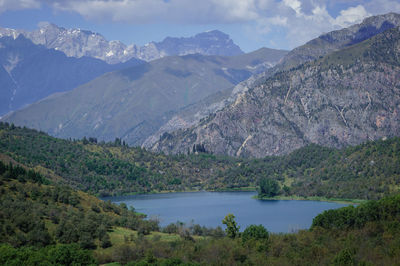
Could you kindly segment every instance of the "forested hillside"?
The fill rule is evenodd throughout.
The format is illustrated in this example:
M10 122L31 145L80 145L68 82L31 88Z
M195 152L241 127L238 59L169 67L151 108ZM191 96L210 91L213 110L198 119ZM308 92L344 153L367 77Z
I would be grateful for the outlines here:
M269 234L262 225L252 225L248 227L240 234L233 234L223 237L210 237L191 240L187 238L168 243L158 240L150 240L145 244L147 255L140 255L141 248L144 243L136 241L125 243L121 249L127 250L123 262L133 261L131 265L155 265L280 265L381 265L396 265L400 259L400 196L386 197L379 201L374 201L355 207L349 207L329 211L320 215L315 218L311 229L289 234ZM171 264L166 264L166 257ZM232 220L240 220L239 216ZM324 223L324 221L331 221L331 223ZM229 228L234 229L231 223Z
M167 226L160 233L156 222L147 222L123 206L117 206L101 201L86 194L64 187L48 185L48 181L38 173L27 171L20 167L0 163L1 188L0 193L0 265L94 265L112 262L131 265L303 265L395 265L400 259L400 195L383 198L378 201L371 201L356 207L352 206L324 212L315 218L310 229L288 234L271 234L261 225L250 225L241 234L237 230L235 219L241 219L228 214L221 223L226 224L226 235L217 230L207 230L197 225L187 226L178 223ZM206 232L220 232L210 234Z
M72 263L85 264L96 263L89 250L100 248L107 248L113 245L109 235L116 226L134 230L151 231L158 230L158 224L151 221L143 220L144 216L137 214L123 206L118 206L111 203L102 201L83 192L74 190L66 186L52 185L50 181L35 171L26 170L22 167L0 162L0 264L8 266L7 261L13 265L37 265L40 261L43 265L74 264ZM11 246L19 249L11 249Z
M100 195L123 194L137 192L184 191L205 189L212 190L255 189L261 179L265 178L277 181L278 185L277 195L293 197L297 196L304 197L316 196L328 198L367 199L377 199L399 191L400 179L400 138L387 139L338 150L312 144L284 156L271 156L260 159L246 159L212 155L201 146L195 146L188 150L189 155L185 154L170 156L152 153L142 149L129 147L118 139L111 143L97 143L95 138L87 138L77 141L64 140L51 137L44 133L3 123L0 123L0 156L7 161L17 162L38 171L55 184L66 184L78 189Z

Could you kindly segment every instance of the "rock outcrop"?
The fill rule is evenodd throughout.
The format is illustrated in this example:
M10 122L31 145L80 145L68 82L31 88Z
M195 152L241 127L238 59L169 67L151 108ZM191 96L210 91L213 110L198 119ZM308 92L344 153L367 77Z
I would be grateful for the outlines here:
M165 133L152 148L155 151L162 151L166 153L184 153L195 144L202 144L208 152L235 156L252 157L262 157L268 155L286 154L309 143L315 143L332 147L340 147L357 144L364 141L399 135L400 127L400 28L392 28L364 41L329 54L319 59L276 74L238 96L234 102L223 109L207 117L194 127L171 133Z

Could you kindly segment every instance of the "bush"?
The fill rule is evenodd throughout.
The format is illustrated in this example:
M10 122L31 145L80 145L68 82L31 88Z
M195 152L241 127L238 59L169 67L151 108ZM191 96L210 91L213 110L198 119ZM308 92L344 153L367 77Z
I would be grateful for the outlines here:
M242 238L243 242L245 242L252 239L257 240L268 240L269 236L269 234L266 228L262 225L251 225L247 227L242 234Z

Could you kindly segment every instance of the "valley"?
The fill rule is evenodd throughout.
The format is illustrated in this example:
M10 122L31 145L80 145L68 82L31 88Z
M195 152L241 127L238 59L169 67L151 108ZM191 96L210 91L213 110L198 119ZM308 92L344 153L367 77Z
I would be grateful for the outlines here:
M275 28L284 29L292 22L284 8L289 8L298 22L323 15L315 38L289 51L267 47L246 53L226 34L218 30L209 30L184 37L167 37L141 45L127 45L120 41L109 41L99 33L74 27L63 27L47 22L40 22L37 29L24 31L0 26L0 265L398 265L400 257L400 15L396 13L370 16L362 4L339 12L336 18L326 19L328 7L318 7L305 14L306 5L301 1L282 1L275 11L285 17L271 17L261 22L274 27L257 29L261 37L271 31L275 32L270 44L279 36ZM103 5L123 6L128 10L133 2L104 1L90 10L95 13ZM77 4L73 0L67 4L59 2L57 12L77 12L69 9ZM246 7L242 6L230 15L228 30L237 26L234 18ZM143 35L154 33L145 22ZM174 1L162 1L161 7L176 5ZM328 33L322 33L326 23L333 24ZM245 35L249 42L257 42L257 37ZM17 15L22 6L13 6ZM254 6L265 11L258 1ZM0 15L5 5L0 2ZM298 32L299 39L306 33ZM38 12L44 12L38 3Z
M169 156L161 154L155 154L138 147L130 147L125 145L118 139L113 142L95 143L94 139L86 139L73 141L58 139L34 130L18 127L0 122L0 152L5 159L17 162L29 168L35 169L56 183L65 184L84 191L103 196L110 195L121 195L129 193L147 193L152 192L208 190L214 191L223 190L237 190L257 187L260 179L265 178L276 180L279 185L279 196L320 197L369 200L381 198L385 195L389 195L398 191L400 185L398 177L400 170L400 141L398 137L363 144L338 150L324 147L313 144L297 150L285 156L270 156L260 159L247 159L215 155L199 152Z
M110 141L118 137L135 146L141 145L146 139L153 134L181 108L195 103L211 95L230 89L238 83L248 78L253 74L261 72L275 63L285 52L266 49L260 49L260 51L231 57L205 56L198 54L179 57L167 57L121 70L107 73L69 92L48 97L23 109L11 113L3 117L1 121L11 121L17 125L39 129L57 137L68 138L96 137L100 140Z
M33 130L18 128L12 125L1 124L0 135L2 139L0 143L2 159L6 163L0 163L1 224L0 231L3 241L0 245L0 260L1 264L16 263L34 265L36 260L49 265L77 263L88 265L115 262L123 264L130 262L163 265L170 262L176 265L191 263L195 265L210 264L234 264L247 263L280 265L285 264L327 264L347 261L391 264L395 262L400 254L398 250L400 203L398 194L385 192L380 200L371 200L356 207L352 206L326 211L315 217L309 230L299 230L293 233L277 234L268 231L261 225L257 226L253 225L241 229L242 233L230 234L240 229L228 221L226 232L219 226L211 228L197 224L177 222L161 227L155 219L145 220L139 209L128 208L127 204L115 205L108 201L102 201L86 193L69 187L79 185L65 175L55 175L63 172L56 169L64 163L70 163L69 169L74 169L71 158L86 156L84 151L78 146L86 145L93 152L99 153L100 146L94 144L73 142L66 144L71 147L69 159L54 156L61 153L57 146L68 141L53 138ZM345 159L353 153L360 163L365 158L365 163L370 164L369 155L390 159L377 155L392 153L397 154L393 159L398 160L398 139L370 143L346 150L342 153ZM285 162L296 165L296 160L308 173L307 166L321 160L320 156L311 156L318 147L310 147L306 156L293 155L292 160L285 158ZM25 157L28 150L20 146L8 146L7 142L26 138L33 133L39 141L29 157ZM109 169L122 170L118 159L108 159ZM205 157L201 154L186 157L187 161L205 162ZM119 142L108 145L110 150L133 149L128 147L119 147ZM325 154L329 157L330 149L320 147L316 155ZM236 218L226 213L221 213L221 217L226 216L223 221ZM400 164L398 162L393 165L396 173ZM243 220L243 214L236 216L237 221ZM340 157L340 151L336 151L332 157ZM266 158L266 160L279 161L279 158ZM377 170L374 177L385 172ZM307 162L301 163L298 158L304 158ZM80 167L74 173L86 170ZM257 201L248 197L248 201ZM383 182L391 182L389 178ZM182 154L181 160L186 159Z

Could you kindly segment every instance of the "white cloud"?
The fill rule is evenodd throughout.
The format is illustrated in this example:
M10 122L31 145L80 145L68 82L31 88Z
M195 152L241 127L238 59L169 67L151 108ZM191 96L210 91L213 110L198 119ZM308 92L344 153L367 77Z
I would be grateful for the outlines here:
M209 24L222 23L242 23L248 32L250 27L255 34L266 36L272 32L279 31L281 35L286 33L287 45L292 48L301 44L326 32L360 22L366 17L370 15L392 12L400 12L400 0L199 0L60 0L0 0L0 13L10 9L37 8L44 4L50 6L55 10L73 11L80 14L87 19L104 22L151 23ZM336 17L332 16L327 10L334 10L343 5L348 7L340 11Z
M369 12L373 14L381 14L391 12L395 12L400 13L400 2L397 0L373 0L371 1L370 1L364 5Z
M268 0L205 0L201 1L195 0L171 0L167 1L161 0L70 0L68 1L54 0L51 5L56 9L74 11L88 19L97 20L106 20L139 23L151 23L155 21L162 21L178 23L230 23L257 20L261 15L260 12L270 7L274 1Z
M339 16L335 19L335 24L341 27L346 27L353 24L361 22L364 18L369 16L372 15L368 13L362 5L358 5L358 6L349 8L341 11Z
M279 16L276 16L269 18L266 20L269 24L273 25L282 26L286 26L288 23L288 19L287 17L283 17L278 15Z
M327 11L325 6L320 6L316 5L318 6L314 6L309 15L301 12L297 13L295 17L289 18L287 28L288 29L286 38L289 42L290 47L295 47L299 45L303 44L313 38L317 37L322 33L333 29L332 23L333 19Z
M289 43L289 47L293 48L305 43L310 40L317 37L322 34L333 30L349 26L353 24L361 22L366 17L372 15L361 5L354 6L340 11L340 15L336 17L336 18L329 14L327 7L328 1L321 1L305 0L301 3L297 0L284 0L283 2L284 6L288 7L296 12L294 16L289 13L286 13L287 18L286 22L287 33L286 38Z
M229 0L212 0L211 2L216 9L223 11L223 15L221 11L222 16L229 20L238 20L243 21L257 19L258 17L256 1L252 0L243 0L239 1ZM198 1L198 4L200 4L202 2Z
M41 6L39 1L33 0L0 0L0 13L4 12L5 11L10 10L27 9L38 8Z
M301 15L302 11L301 13L301 2L298 0L283 0L284 4L288 7L289 7L295 11L297 16Z

